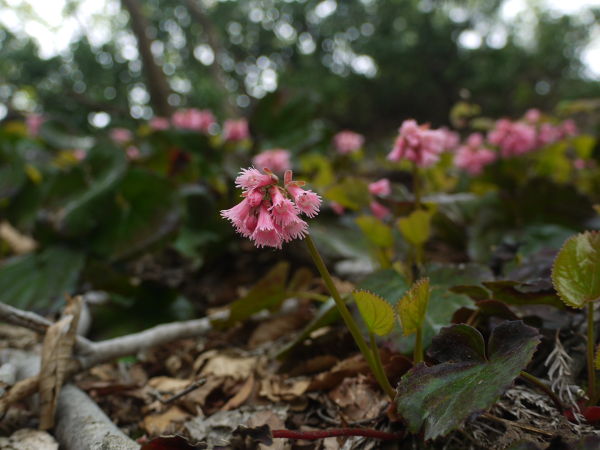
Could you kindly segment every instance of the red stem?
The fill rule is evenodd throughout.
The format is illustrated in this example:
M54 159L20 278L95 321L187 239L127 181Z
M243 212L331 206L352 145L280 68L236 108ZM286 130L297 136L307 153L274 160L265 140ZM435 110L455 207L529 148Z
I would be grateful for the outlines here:
M272 434L273 438L283 438L292 439L313 440L322 439L330 437L347 436L359 436L385 440L398 440L404 437L404 433L392 433L369 429L347 428L341 428L339 429L334 429L310 431L275 430L272 430Z

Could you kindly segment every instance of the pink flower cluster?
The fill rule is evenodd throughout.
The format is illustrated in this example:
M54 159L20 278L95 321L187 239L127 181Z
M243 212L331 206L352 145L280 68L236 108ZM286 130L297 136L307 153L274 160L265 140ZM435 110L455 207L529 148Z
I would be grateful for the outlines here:
M221 216L231 222L238 233L252 240L257 247L268 247L281 248L283 242L288 242L295 239L302 239L308 234L308 224L299 216L303 214L312 218L318 214L322 199L317 194L310 190L303 189L304 182L292 180L292 170L287 170L284 175L284 187L280 187L278 177L268 170L262 172L254 168L242 169L236 180L236 186L241 188L244 199L233 208L221 211Z
M223 128L223 139L228 142L243 141L241 140L247 139L250 135L248 126L248 122L244 119L229 119L225 121Z
M521 122L513 122L507 119L501 119L496 122L494 129L488 133L488 141L492 144L498 146L503 157L508 157L521 155L530 152L536 148L536 130L534 126Z
M484 167L492 162L496 159L496 152L484 147L484 137L479 133L472 133L467 139L465 145L459 147L455 155L454 160L455 166L466 171L472 175L477 175L481 173Z
M391 194L391 188L389 180L385 178L383 178L368 185L369 192L374 196L383 197L387 196ZM372 199L369 206L373 215L380 219L383 219L391 214L391 211L386 207L377 201Z
M162 131L166 130L170 128L170 122L168 118L162 117L152 117L154 118L150 119L149 124L150 128L155 131Z
M25 120L26 124L29 135L34 137L38 136L41 127L46 120L45 117L40 114L29 114Z
M392 150L388 155L388 160L393 161L397 161L405 159L413 162L419 167L429 167L436 163L439 159L441 153L445 150L446 137L444 132L440 130L432 130L425 126L419 126L416 121L411 119L403 122L399 130L399 134Z
M273 172L282 174L287 170L291 169L291 165L290 158L291 156L289 151L284 149L273 149L271 150L267 150L260 153L255 156L252 161L255 166L264 169L268 169Z
M365 140L363 135L348 130L344 130L339 132L334 136L333 141L335 147L338 153L343 154L347 154L352 153L360 149L363 145Z
M216 122L214 115L210 110L200 110L193 108L188 109L182 109L172 114L171 121L174 127L185 130L198 131L204 133L208 133L210 129Z
M124 144L131 141L133 139L133 135L131 131L125 128L113 128L110 132L110 136L113 141L119 144Z

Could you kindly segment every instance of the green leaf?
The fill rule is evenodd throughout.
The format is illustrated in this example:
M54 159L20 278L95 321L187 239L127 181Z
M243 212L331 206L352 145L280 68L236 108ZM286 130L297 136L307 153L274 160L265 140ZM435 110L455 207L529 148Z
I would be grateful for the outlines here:
M530 361L540 340L539 332L534 328L524 325L522 321L507 321L494 328L490 336L486 359L484 339L477 329L464 325L454 325L443 329L441 333L435 337L428 352L429 357L440 363L429 367L422 363L416 366L403 376L397 388L396 406L399 413L407 422L410 432L417 433L424 426L424 436L426 440L444 435L460 426L466 419L492 406Z
M586 159L590 157L596 144L596 140L593 136L589 135L580 135L573 138L571 142L579 158Z
M379 219L373 216L363 215L355 219L356 223L371 243L378 247L391 247L393 244L392 228L385 224Z
M392 306L386 301L380 297L368 291L360 290L362 291L354 291L353 295L360 313L370 332L380 336L385 336L390 332L394 324L394 312Z
M426 274L430 280L431 292L426 315L427 319L424 324L423 331L423 343L426 348L433 336L438 333L441 328L450 324L453 314L462 307L472 306L472 301L465 295L451 292L450 287L459 284L475 284L487 279L493 279L492 275L488 268L475 264L449 265L436 264L427 267ZM359 286L362 289L368 290L380 296L393 305L403 296L410 287L404 277L394 270L388 269L375 272L362 281ZM410 353L414 346L414 335L408 336L400 336L394 341L401 353Z
M411 288L397 304L396 307L401 325L405 336L415 333L422 327L425 320L430 293L430 286L428 277L415 282Z
M344 207L354 210L357 210L368 205L370 201L370 196L367 183L363 180L359 178L350 177L345 179L341 182L327 190L324 195L328 199L338 203Z
M98 146L92 149L86 159L85 164L90 174L91 182L88 186L81 186L81 191L75 197L65 204L59 214L58 227L66 236L81 236L90 232L103 220L105 213L104 201L120 180L124 177L127 167L127 162L124 152L120 149L109 146L105 147Z
M432 212L421 210L417 210L412 212L409 216L398 220L398 226L405 239L410 243L416 246L422 245L429 239L430 235Z
M540 290L526 283L508 280L500 280L481 283L492 293L488 298L498 300L511 305L520 305L543 304L553 306L560 309L564 309L564 305L559 299L555 293L550 290Z
M107 256L112 260L127 258L147 248L173 232L179 221L179 211L177 201L177 194L170 182L152 173L139 169L131 169L119 185L116 190L110 206L105 212L106 218L93 235L91 241L93 250L98 254Z
M57 300L62 300L65 294L72 294L81 270L85 261L84 253L61 246L51 246L38 253L29 254L9 259L0 268L0 290L2 294L2 301L17 307L26 309L31 308L48 308Z
M584 307L586 303L600 299L600 231L586 232L572 237L566 241L556 258L552 270L552 279L554 287L564 303L571 307L580 308Z
M226 322L229 325L245 320L255 313L265 309L272 308L278 305L287 298L286 283L290 269L290 264L284 261L279 263L254 285L246 295L232 303L230 307L230 315Z

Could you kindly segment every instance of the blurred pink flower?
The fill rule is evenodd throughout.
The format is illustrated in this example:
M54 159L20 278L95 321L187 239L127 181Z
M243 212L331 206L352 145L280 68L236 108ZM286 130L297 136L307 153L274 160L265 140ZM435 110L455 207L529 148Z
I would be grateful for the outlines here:
M212 112L208 109L200 110L193 108L177 110L171 117L171 122L175 128L206 133L208 133L210 129L216 122L215 118Z
M444 149L445 137L443 132L439 130L431 130L426 126L419 126L416 121L411 119L404 121L399 130L399 134L392 150L388 155L388 160L393 161L397 161L405 159L411 161L420 167L428 167L436 163Z
M492 162L496 159L496 153L489 149L483 147L484 140L482 135L479 133L472 133L467 139L465 145L459 147L455 155L454 160L455 166L466 171L472 175L477 175L481 173L484 167Z
M336 202L332 201L329 204L329 205L334 212L338 215L343 215L345 211L344 207L340 204Z
M253 159L253 165L262 169L266 168L276 173L282 173L291 168L290 158L291 156L289 151L284 149L273 149L264 151L256 155Z
M236 141L240 141L249 138L249 133L248 122L244 119L229 119L225 121L223 128L223 136L224 140L229 142Z
M87 153L85 150L81 149L75 149L74 151L73 149L73 154L74 158L78 161L82 161L83 160L87 157Z
M559 127L561 131L561 138L564 138L574 136L578 134L578 129L576 123L571 119L567 119L561 123Z
M376 201L372 201L370 204L370 208L374 216L375 216L381 220L385 219L385 218L391 214L391 211L386 207Z
M161 131L166 130L170 128L170 123L169 119L162 117L152 117L154 118L150 119L149 124L150 128L155 131Z
M551 144L561 139L562 132L560 128L555 126L547 122L543 122L545 123L540 124L537 131L537 139L536 144L541 147L546 145Z
M364 142L364 136L355 132L347 130L339 131L333 138L334 145L338 153L343 154L353 153L358 150L363 146Z
M140 158L141 157L141 153L139 149L135 146L128 146L126 150L127 157L131 160L136 160Z
M488 140L491 144L496 145L500 148L502 157L510 157L524 154L533 150L536 148L536 131L533 126L520 122L512 122L507 119L500 119L495 123L495 128L488 133Z
M586 168L587 165L585 160L580 158L578 158L573 161L573 167L576 169L580 170Z
M457 148L460 143L460 135L456 132L451 130L446 127L443 127L438 130L444 134L444 150L453 150Z
M535 124L539 122L541 118L541 113L539 109L532 108L528 110L527 110L524 116L525 121L529 122L530 123Z
M244 199L237 205L229 209L221 211L221 216L230 221L238 233L252 240L257 247L268 247L281 248L283 243L296 239L302 239L308 234L308 224L300 217L301 213L313 218L318 214L321 203L320 197L312 191L303 188L304 183L292 180L292 170L287 170L284 175L284 187L279 186L279 178L267 169L264 173L254 168L242 169L236 180L236 186L241 187L243 191L242 195Z
M131 131L125 128L113 128L110 132L110 136L113 141L119 144L124 144L131 141L133 137L133 135Z
M40 114L30 114L25 118L27 128L29 135L34 137L38 136L40 130L42 125L46 121L45 117Z
M371 194L379 196L385 196L390 195L391 191L390 183L387 177L379 180L368 185L369 191Z

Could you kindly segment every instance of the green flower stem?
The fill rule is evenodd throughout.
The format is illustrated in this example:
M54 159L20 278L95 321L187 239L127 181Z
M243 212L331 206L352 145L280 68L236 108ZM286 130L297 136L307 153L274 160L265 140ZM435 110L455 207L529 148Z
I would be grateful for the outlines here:
M587 356L588 378L588 397L591 405L595 405L597 400L596 393L596 374L594 360L595 341L594 328L595 327L594 320L594 306L593 302L588 302L587 307Z
M566 409L562 402L558 397L551 389L550 387L546 385L543 381L531 374L524 371L520 371L520 376L527 381L535 386L549 396L555 405L557 409L562 412Z
M416 163L413 163L412 178L413 176L413 188L414 202L415 210L421 209L421 182L419 168Z
M376 343L375 336L373 333L370 333L370 341L371 349L373 356L374 362L379 373L379 377L383 380L385 380L386 387L381 387L389 394L393 400L395 393L395 391L389 382L387 377L382 363L379 349Z
M419 326L416 332L416 339L415 343L413 359L415 364L421 362L423 362L424 357L423 356L423 327Z
M379 370L373 353L369 348L358 327L335 285L331 276L325 264L310 235L308 235L305 239L311 256L330 294L333 298L340 313L344 321L377 381L383 390L389 395L392 400L395 396L395 391L391 386L386 376Z

